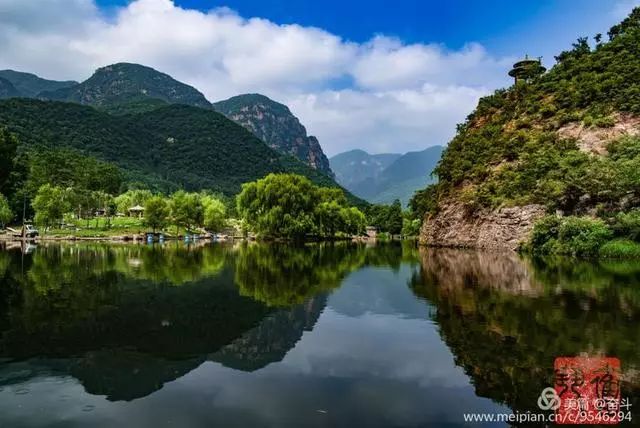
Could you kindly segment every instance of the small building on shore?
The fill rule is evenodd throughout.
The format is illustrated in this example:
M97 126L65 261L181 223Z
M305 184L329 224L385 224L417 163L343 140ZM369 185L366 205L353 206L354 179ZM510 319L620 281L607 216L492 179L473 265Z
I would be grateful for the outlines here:
M376 239L377 237L377 228L373 226L367 226L366 229L366 236L370 239Z
M140 206L141 205L137 205L128 209L129 216L132 217L142 218L144 213L144 207Z

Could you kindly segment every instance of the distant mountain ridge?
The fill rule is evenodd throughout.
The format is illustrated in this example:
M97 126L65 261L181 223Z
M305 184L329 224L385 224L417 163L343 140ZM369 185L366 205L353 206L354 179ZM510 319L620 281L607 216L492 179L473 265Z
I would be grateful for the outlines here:
M356 149L336 155L330 159L331 167L335 174L337 180L345 186L351 186L370 178L375 179L390 165L402 155L400 154L380 154L372 155L360 149Z
M59 81L44 79L34 74L9 70L0 70L0 78L5 79L11 83L22 97L36 98L43 92L54 91L78 85L78 82L74 81Z
M116 115L141 113L164 107L170 104L182 104L207 109L214 109L247 129L274 149L282 153L293 156L322 173L333 176L329 163L316 137L308 136L305 128L286 106L259 94L244 94L212 105L201 92L194 88L150 67L131 63L117 63L97 69L93 75L82 83L72 81L60 82L44 79L32 74L8 70L0 71L0 77L7 81L0 81L0 98L24 97L77 103L94 107Z
M10 81L6 79L0 77L0 99L3 99L15 97L20 97L21 95L20 93Z
M294 116L286 105L276 102L261 94L244 94L222 101L213 104L213 108L247 129L264 141L271 147L285 153L292 155L329 176L333 176L329 161L322 149L316 137L307 135L306 129L300 122L298 118Z
M332 168L336 173L336 178L339 183L356 195L372 203L392 203L396 198L406 205L415 191L434 181L430 175L439 160L444 148L440 146L432 146L422 151L414 152L409 152L403 155L395 154L383 154L371 155L361 150L354 150L334 156L330 160Z

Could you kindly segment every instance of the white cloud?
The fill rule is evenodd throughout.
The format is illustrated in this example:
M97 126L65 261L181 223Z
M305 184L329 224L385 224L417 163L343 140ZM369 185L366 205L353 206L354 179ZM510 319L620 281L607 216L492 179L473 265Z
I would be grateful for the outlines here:
M480 96L508 82L505 72L511 59L492 58L481 45L472 43L457 51L449 51L437 44L404 44L397 39L378 35L365 44L352 43L321 29L294 25L281 25L259 18L246 19L225 8L204 12L176 7L171 0L137 0L117 10L113 16L105 17L91 0L0 0L0 67L29 71L51 78L83 80L97 67L120 61L134 62L152 66L198 88L212 101L247 92L260 92L289 105L313 135L317 135L325 151L330 154L357 147L375 152L419 150L431 145L445 143L453 134L455 127L473 108Z

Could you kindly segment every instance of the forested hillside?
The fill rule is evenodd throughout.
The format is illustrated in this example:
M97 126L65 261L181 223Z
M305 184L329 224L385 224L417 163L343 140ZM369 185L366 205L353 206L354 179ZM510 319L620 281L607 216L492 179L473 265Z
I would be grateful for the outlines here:
M178 104L216 110L247 129L273 149L285 155L291 156L326 175L333 176L329 163L316 137L308 136L305 128L286 106L259 94L245 94L212 104L196 89L150 67L129 63L117 63L97 69L91 77L81 83L70 81L54 81L41 78L33 74L8 70L0 71L0 99L21 97L77 103L94 107L102 111L115 115L125 115L149 112L173 104ZM295 167L289 160L283 160Z
M0 101L0 125L16 136L19 143L19 153L31 148L70 148L115 164L122 169L126 182L139 182L158 190L168 191L183 188L190 190L208 189L231 195L239 192L241 183L258 179L272 172L296 172L310 177L314 182L325 185L337 186L330 178L292 158L286 157L274 151L252 134L220 114L213 111L182 105L173 105L140 114L115 116L78 104L20 99Z
M0 77L0 99L2 99L20 96L20 93L11 82L4 78Z

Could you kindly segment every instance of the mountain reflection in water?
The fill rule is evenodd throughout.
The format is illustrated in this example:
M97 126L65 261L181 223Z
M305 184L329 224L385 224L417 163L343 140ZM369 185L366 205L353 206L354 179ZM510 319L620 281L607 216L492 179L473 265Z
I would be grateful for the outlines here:
M640 406L640 354L640 263L580 262L565 259L525 260L511 254L414 248L410 243L369 246L347 243L296 246L259 244L127 245L77 243L39 246L28 255L15 250L0 251L0 426L113 425L157 426L172 421L181 426L292 426L323 425L410 426L432 424L464 425L461 412L537 411L536 400L542 389L552 383L554 356L586 354L618 356L623 362L623 394Z

